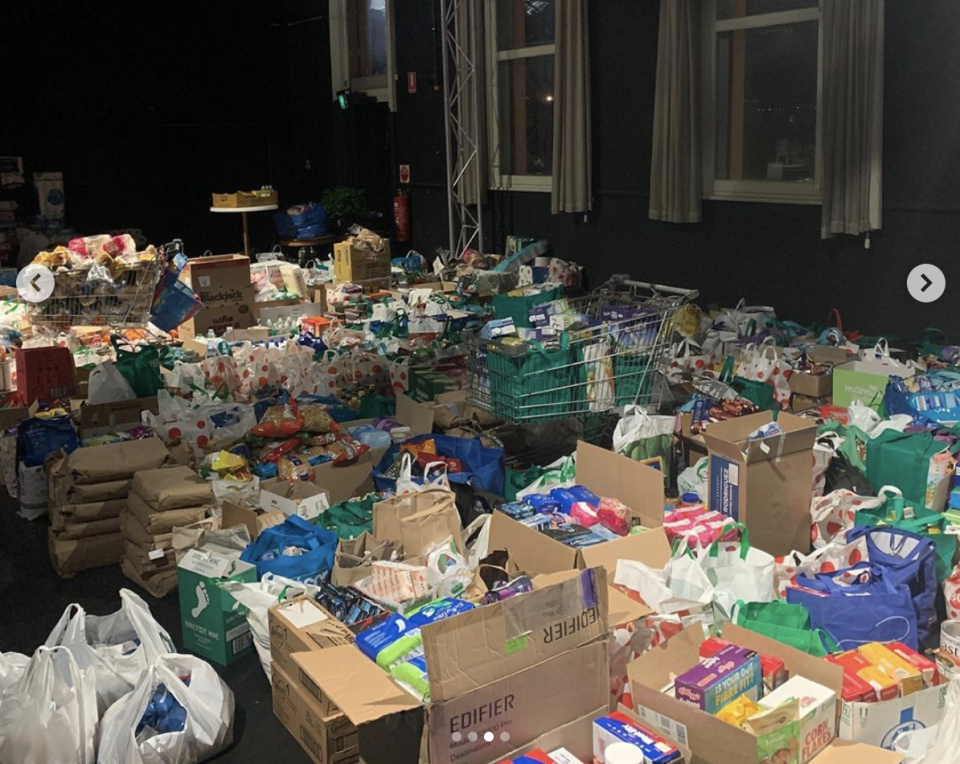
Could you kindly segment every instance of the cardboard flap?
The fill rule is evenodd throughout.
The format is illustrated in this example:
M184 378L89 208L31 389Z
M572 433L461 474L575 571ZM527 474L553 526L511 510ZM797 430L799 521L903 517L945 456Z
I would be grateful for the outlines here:
M836 740L811 761L810 764L900 764L905 758L902 754L863 743L854 743Z
M714 423L704 432L703 436L709 450L729 458L750 463L771 459L812 448L816 437L816 424L807 419L783 412L777 417L777 422L783 430L783 434L749 442L746 437L760 427L773 421L772 412L761 412L754 414Z
M314 482L327 490L330 506L372 492L374 488L371 472L387 449L379 448L363 453L353 465L335 466L332 461L316 466Z
M704 640L703 629L695 625L682 631L655 648L651 649L628 666L628 675L631 680L658 692L672 681L672 675L683 673L700 662L699 649Z
M608 591L608 619L611 629L633 623L648 616L654 612L650 607L633 599L614 588L610 587Z
M423 627L422 634L430 684L430 702L437 703L458 697L547 660L607 634L608 630L607 576L602 567L590 570L559 573L536 579L538 587L532 592L470 611L438 623Z
M418 403L406 395L401 393L396 399L396 419L410 428L413 435L429 434L433 432L434 420L434 412L431 406Z
M661 526L641 533L579 549L580 559L582 563L581 567L601 567L605 568L611 581L615 575L618 560L623 559L639 561L657 569L665 567L671 556L670 544Z
M489 551L507 550L510 558L520 570L530 575L572 570L576 567L577 550L563 545L534 529L521 524L499 511L493 514L490 524Z
M630 508L635 516L640 518L644 527L660 527L663 523L664 489L664 475L653 468L596 446L580 441L577 448L577 481L598 495L617 499Z
M297 666L328 695L335 705L340 708L350 721L358 726L380 719L395 713L422 708L415 698L395 684L383 670L352 645L342 645L304 653L294 653L292 657Z

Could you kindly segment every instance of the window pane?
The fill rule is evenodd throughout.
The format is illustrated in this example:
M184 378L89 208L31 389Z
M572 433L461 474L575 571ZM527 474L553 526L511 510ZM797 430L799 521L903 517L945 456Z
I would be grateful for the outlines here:
M552 172L553 111L553 79L554 61L552 55L500 62L498 76L500 115L500 167L503 174L550 176Z
M553 43L555 38L555 0L497 0L496 16L497 22L497 38L499 51Z
M385 0L349 0L346 4L347 9L348 31L350 38L350 78L387 76L386 21Z
M716 0L717 18L722 20L762 14L809 8L815 8L819 6L819 0Z
M716 128L715 133L716 179L747 180L812 181L815 177L817 105L818 23L813 21L717 34Z

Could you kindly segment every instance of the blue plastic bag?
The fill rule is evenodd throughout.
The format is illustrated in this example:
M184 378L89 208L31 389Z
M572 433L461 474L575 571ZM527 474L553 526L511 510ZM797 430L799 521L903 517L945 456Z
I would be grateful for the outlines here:
M274 221L277 232L284 239L302 239L319 237L326 233L327 223L326 213L322 205L314 202L309 202L303 205L297 205L288 209L299 209L300 211L292 214L287 211L279 212L274 215Z
M42 466L47 455L60 451L68 454L80 447L80 442L69 417L54 417L48 419L32 418L22 421L18 427L17 451L19 460L27 467Z
M327 581L333 566L338 540L336 533L315 526L297 516L290 516L282 524L265 529L241 554L240 559L256 566L258 581L268 572L305 583L315 584ZM300 549L302 553L294 555L284 554L290 547Z
M842 650L850 650L872 642L902 642L915 650L919 649L916 613L909 587L895 584L881 566L864 562L850 568L814 576L799 573L795 578L795 586L788 586L786 592L787 603L801 605L810 613L810 626L814 629L822 629L830 635ZM855 583L845 584L838 583L851 578Z
M921 647L936 646L939 634L936 604L939 589L936 568L937 555L934 540L907 531L885 526L873 527L859 526L849 531L847 535L848 543L865 537L870 564L883 567L885 577L895 586L907 586L910 590L917 619L917 636Z
M451 483L469 484L475 488L499 496L503 496L505 480L504 454L502 449L483 446L479 438L464 438L440 435L421 435L409 439L404 442L415 444L430 439L435 440L438 454L445 457L460 459L463 472L448 475ZM401 445L395 445L387 451L372 473L373 480L377 490L394 490L396 480L384 475L396 459ZM415 478L419 482L423 481Z

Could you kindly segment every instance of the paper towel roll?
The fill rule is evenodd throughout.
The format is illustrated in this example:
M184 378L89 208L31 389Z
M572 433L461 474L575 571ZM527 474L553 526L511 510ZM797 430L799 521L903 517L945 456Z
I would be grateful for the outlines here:
M624 742L616 742L607 746L604 752L604 759L607 764L644 764L644 756L640 748L630 743Z

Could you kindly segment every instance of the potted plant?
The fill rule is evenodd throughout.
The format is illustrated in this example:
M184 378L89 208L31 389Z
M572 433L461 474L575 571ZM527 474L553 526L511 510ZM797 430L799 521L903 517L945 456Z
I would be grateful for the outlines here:
M362 189L342 186L330 188L324 191L321 198L321 203L327 214L328 220L341 232L345 232L362 217L368 213L369 209L365 193Z

